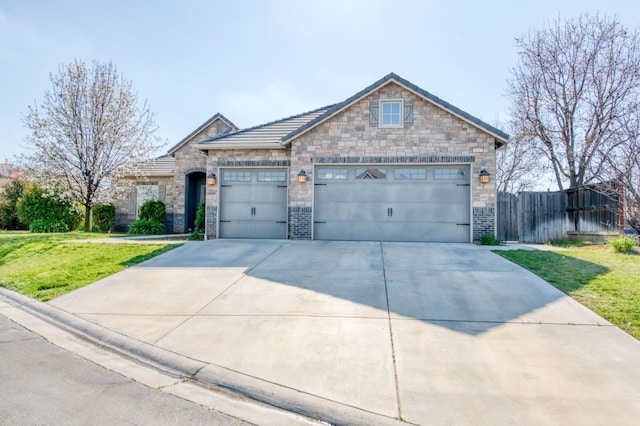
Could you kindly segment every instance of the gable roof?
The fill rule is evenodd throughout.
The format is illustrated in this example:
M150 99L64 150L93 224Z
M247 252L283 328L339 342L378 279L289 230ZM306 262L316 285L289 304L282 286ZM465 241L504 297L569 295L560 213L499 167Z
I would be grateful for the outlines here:
M220 113L217 113L211 117L178 143L168 150L167 155L171 155L181 147L187 143L195 136L215 121L219 119L231 127L231 131L235 131L238 130L238 127Z
M494 136L496 149L508 142L509 135L483 121L460 109L393 73L391 73L342 102L337 104L315 119L296 129L281 139L285 146L293 141L293 140L337 114L373 92L393 82L413 92L429 102L445 110L478 128Z
M217 136L203 140L197 143L198 148L204 150L213 149L232 149L236 148L243 149L251 148L266 149L283 149L282 139L289 134L313 121L335 107L335 105L330 105L321 108L246 129Z
M141 178L144 177L153 177L174 176L175 157L168 155L164 155L159 157L143 161L134 165L133 168L127 170L124 176L131 177Z

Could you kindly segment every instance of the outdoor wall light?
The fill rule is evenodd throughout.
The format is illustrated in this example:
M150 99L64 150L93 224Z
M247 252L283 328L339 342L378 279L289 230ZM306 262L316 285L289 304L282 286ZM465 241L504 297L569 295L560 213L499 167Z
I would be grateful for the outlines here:
M298 182L301 183L306 183L307 181L307 175L305 170L301 170L298 174Z
M484 184L489 183L490 179L490 174L486 169L482 169L479 174L479 178L480 182Z
M207 184L212 186L217 184L217 178L215 173L212 173L207 176Z

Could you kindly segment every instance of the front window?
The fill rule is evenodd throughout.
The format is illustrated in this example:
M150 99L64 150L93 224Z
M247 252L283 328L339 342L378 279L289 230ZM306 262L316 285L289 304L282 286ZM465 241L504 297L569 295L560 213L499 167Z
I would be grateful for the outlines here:
M137 191L136 202L137 200L136 211L136 217L139 217L139 213L142 206L147 200L159 200L159 186L156 184L143 184L141 185L137 185L136 189Z
M381 127L402 127L402 116L401 112L402 108L402 101L398 100L393 101L381 101L381 119L380 123Z

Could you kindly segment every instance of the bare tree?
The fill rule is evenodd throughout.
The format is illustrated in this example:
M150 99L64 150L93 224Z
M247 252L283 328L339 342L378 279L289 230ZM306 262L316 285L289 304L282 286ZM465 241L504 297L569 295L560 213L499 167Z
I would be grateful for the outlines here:
M640 84L640 37L637 30L630 32L615 19L584 15L579 18L562 22L558 19L550 25L516 40L519 51L519 61L512 70L509 92L512 99L512 118L517 125L513 132L514 138L522 138L533 142L554 174L559 188L580 186L601 181L620 172L611 166L624 159L633 143L632 136L637 131L629 132L628 127L633 124L628 119L638 111Z
M626 130L628 134L629 142L625 144L622 150L614 155L608 157L607 171L610 181L615 183L621 185L624 202L624 212L626 223L640 234L640 110L636 110L636 113L626 117Z
M139 106L137 93L132 92L131 83L122 76L111 62L101 63L94 61L90 69L81 61L75 59L72 63L60 66L57 74L50 74L52 89L45 92L42 102L30 107L24 118L25 125L33 132L28 139L32 153L23 158L26 166L43 184L61 185L68 190L70 195L85 207L84 230L90 231L92 206L112 189L111 182L124 170L148 158L157 148L156 127L153 115L146 102Z
M497 190L512 193L517 193L532 188L534 184L536 175L541 168L538 160L539 158L538 151L534 144L524 138L520 135L516 135L511 138L506 146L496 151L496 178Z

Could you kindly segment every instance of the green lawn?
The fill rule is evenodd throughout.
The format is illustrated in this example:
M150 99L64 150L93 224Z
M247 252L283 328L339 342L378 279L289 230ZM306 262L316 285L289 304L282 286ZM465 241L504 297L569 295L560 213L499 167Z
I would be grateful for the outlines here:
M63 240L105 237L109 234L87 234L78 232L61 234L35 234L12 232L0 232L0 285L37 299L45 301L87 285L107 276L168 251L178 246L174 244L131 244L87 243L65 242Z
M565 251L527 251L523 250L505 251L496 251L496 253L528 269L598 314L640 340L640 255L614 253L609 246L585 246L571 248Z

